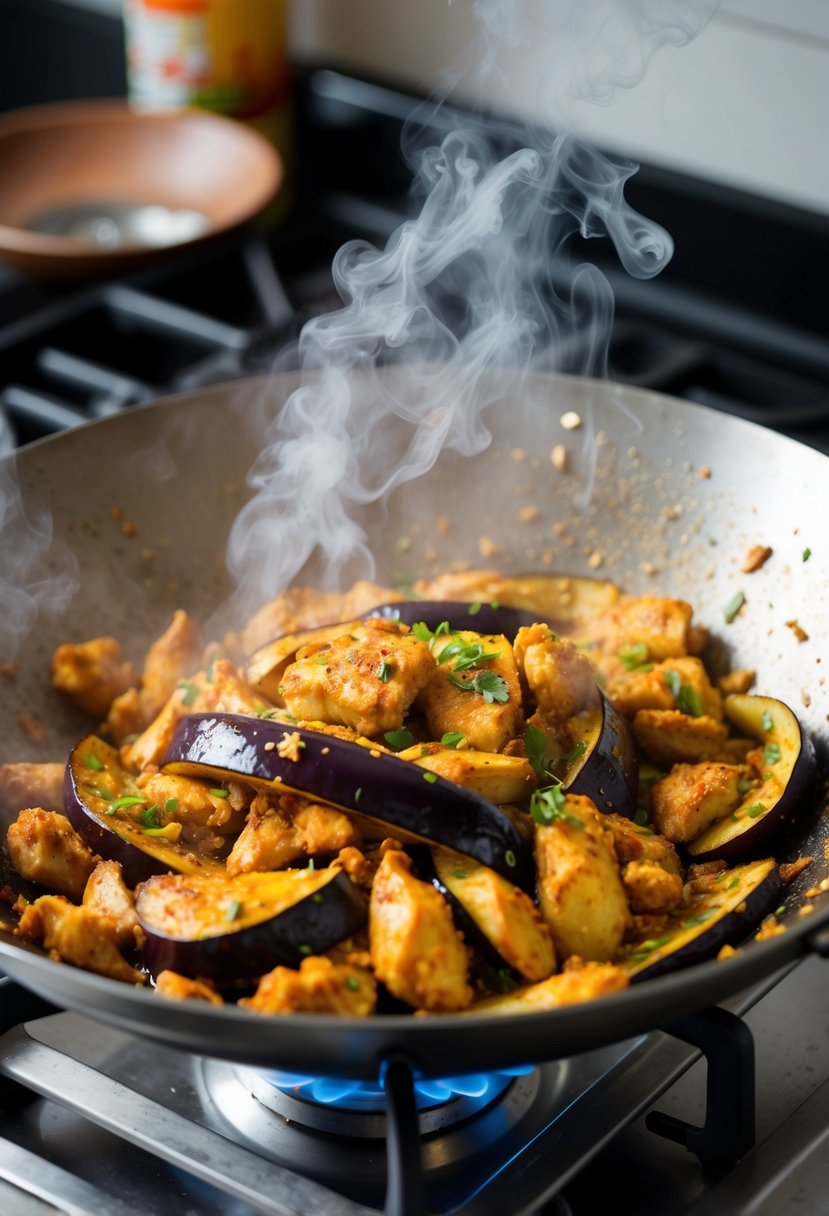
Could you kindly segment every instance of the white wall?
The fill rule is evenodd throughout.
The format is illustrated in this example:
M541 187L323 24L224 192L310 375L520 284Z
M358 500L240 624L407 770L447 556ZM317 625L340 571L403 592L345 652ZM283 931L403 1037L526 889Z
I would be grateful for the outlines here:
M710 22L689 46L667 46L655 54L640 84L620 90L609 106L569 98L566 105L570 128L601 146L639 159L686 171L829 214L829 0L724 0ZM442 69L459 63L476 39L473 0L293 0L293 42L298 58L329 60L426 90L434 86ZM548 120L552 61L558 81L574 61L569 52L558 59L541 37L501 55L502 80L484 89L467 73L460 93L465 100L489 102L521 117ZM687 0L651 0L650 10L671 12ZM604 0L616 17L621 0ZM565 4L587 4L593 0L558 0ZM503 12L510 13L508 0L497 0Z

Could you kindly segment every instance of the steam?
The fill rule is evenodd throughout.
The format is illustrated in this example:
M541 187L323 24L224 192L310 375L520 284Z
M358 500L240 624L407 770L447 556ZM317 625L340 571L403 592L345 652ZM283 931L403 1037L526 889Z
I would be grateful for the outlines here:
M43 506L25 504L14 471L14 463L11 458L0 463L0 612L0 656L4 662L16 658L21 641L30 633L39 615L57 620L69 605L79 585L78 565L73 553L54 533L52 517Z
M229 538L228 567L237 587L233 608L243 617L281 591L313 557L322 559L324 586L334 588L355 577L371 577L374 568L359 509L382 502L392 489L427 472L445 449L470 458L488 445L487 410L502 395L520 400L523 377L537 368L556 369L578 346L584 373L605 377L613 301L610 285L594 265L572 266L568 289L558 290L549 269L567 258L572 237L609 237L624 268L638 278L651 278L666 265L674 249L669 233L628 206L623 188L637 166L601 155L568 136L537 133L528 147L526 131L508 123L473 124L443 107L440 126L450 132L437 144L420 114L406 132L406 152L417 167L413 191L419 203L417 218L400 226L382 251L360 240L342 247L332 269L344 307L307 323L298 344L300 367L309 375L265 431L263 450L249 477L254 496L235 521ZM353 400L355 369L360 371L360 401ZM493 23L504 5L488 6ZM378 374L387 364L394 364L394 376Z

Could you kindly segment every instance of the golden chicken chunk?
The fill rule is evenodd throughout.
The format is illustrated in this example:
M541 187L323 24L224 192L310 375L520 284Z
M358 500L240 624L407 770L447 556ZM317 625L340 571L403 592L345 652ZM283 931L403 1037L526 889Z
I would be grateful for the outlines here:
M622 883L632 912L636 914L667 912L678 906L683 898L683 881L679 857L672 843L651 830L617 814L605 814L604 821L613 834L614 844L621 871Z
M335 964L330 958L314 956L303 960L298 971L280 965L261 978L255 993L249 998L240 999L239 1005L260 1014L289 1014L297 1012L337 1014L343 1016L365 1017L374 1013L376 1005L376 983L370 971L346 964Z
M7 813L15 814L27 807L36 807L50 811L62 811L64 805L63 790L65 767L64 763L41 763L19 762L0 765L0 804Z
M128 964L118 947L118 928L114 919L92 907L74 905L61 895L43 895L23 910L17 930L18 935L28 940L39 942L57 957L78 967L117 980L138 985L146 983L145 975Z
M578 960L572 959L563 971L533 985L519 988L511 993L484 998L467 1011L467 1016L513 1016L517 1014L546 1011L599 998L622 990L630 984L628 978L620 968L608 962L588 962L576 965Z
M139 927L135 907L134 895L124 881L120 864L113 860L99 862L90 876L83 893L82 905L109 918L113 925L113 941L121 949L138 946L143 943L143 934Z
M713 762L709 763L675 765L669 774L654 785L651 791L651 813L656 829L670 841L687 842L694 839L710 826L733 812L743 799L742 785L748 771L745 767Z
M155 993L168 999L182 1001L193 1000L221 1006L225 1002L213 983L207 979L193 979L170 970L163 970L157 976L155 982Z
M636 738L643 750L656 765L665 769L676 763L700 761L719 756L724 748L727 735L726 726L707 715L693 717L676 710L640 710L634 719L633 725Z
M435 664L427 644L419 640L404 624L379 618L371 618L352 631L332 641L303 648L298 652L297 659L286 668L280 690L286 706L297 719L313 719L348 726L365 736L377 735L400 727L411 704L434 670Z
M514 644L515 656L531 697L543 717L553 722L561 722L583 711L597 707L600 699L594 668L586 655L569 642L560 640L544 623L518 629Z
M151 773L139 777L136 781L136 786L147 800L148 807L155 805L168 816L183 824L197 824L225 836L237 833L244 822L244 812L235 810L229 798L207 780L162 773Z
M302 858L336 854L342 849L356 846L360 841L360 834L347 816L331 807L311 802L296 795L282 794L275 806L265 795L259 795L252 801L246 823L227 859L227 869L230 874L269 871L283 868Z
M124 659L120 644L114 637L101 637L82 643L61 645L55 650L52 661L52 684L86 712L100 719L106 717L113 701L139 682L139 674L131 661Z
M622 595L608 610L572 635L574 641L592 642L602 650L615 655L631 651L636 647L642 647L641 661L659 661L688 654L694 636L691 631L692 611L691 605L682 600L645 595L636 597Z
M606 961L612 958L622 941L629 915L628 906L620 875L611 832L592 801L584 795L552 796L549 805L548 823L535 821L535 856L538 875L538 896L542 916L550 928L557 956L567 960L572 954L591 961Z
M167 630L148 650L139 688L130 688L111 703L107 719L107 729L112 738L119 742L129 735L143 731L168 700L179 682L198 667L201 648L201 637L198 625L186 612L177 609Z
M79 900L99 860L64 815L39 808L27 808L22 811L7 833L7 848L13 865L22 877Z
M470 1004L473 994L468 978L468 954L462 938L454 925L450 908L433 885L413 877L411 859L402 850L388 849L379 866L372 889L369 912L369 935L371 960L375 974L397 998L418 1009L437 1011L462 1010Z
M677 710L688 713L690 708L721 723L723 718L722 695L711 683L701 661L695 656L673 658L653 665L649 670L627 672L610 682L607 687L608 696L625 716L632 719L641 710Z
M437 739L454 732L463 735L470 746L484 752L499 752L523 727L523 718L520 680L512 646L504 635L484 635L469 631L437 636L430 645L438 664L416 701L424 713L430 733Z

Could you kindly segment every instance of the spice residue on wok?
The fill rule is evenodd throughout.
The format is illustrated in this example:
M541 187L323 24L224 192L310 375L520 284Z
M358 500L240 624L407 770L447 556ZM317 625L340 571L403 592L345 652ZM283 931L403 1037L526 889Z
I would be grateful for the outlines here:
M137 672L111 637L58 647L52 682L101 724L77 744L66 764L9 764L0 771L1 792L20 814L7 833L7 850L22 883L1 893L18 915L16 933L66 962L182 1000L234 1001L258 1013L322 1012L358 1016L387 1011L505 1013L547 1009L593 998L712 956L726 956L755 929L774 933L783 887L809 860L780 868L774 858L782 829L806 804L815 769L812 747L789 706L751 693L752 672L736 669L713 683L701 657L708 637L683 599L622 596L611 581L543 576L507 578L488 571L450 574L416 585L410 598L366 582L339 596L292 588L265 607L241 633L205 648L197 624L180 610ZM27 900L21 890L31 882L47 892Z

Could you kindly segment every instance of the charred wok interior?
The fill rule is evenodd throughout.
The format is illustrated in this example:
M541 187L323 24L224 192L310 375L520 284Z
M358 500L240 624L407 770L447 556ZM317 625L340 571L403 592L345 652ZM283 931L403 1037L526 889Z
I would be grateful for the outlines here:
M428 1211L591 1213L602 1199L600 1181L612 1172L631 1214L737 1211L762 1188L784 1211L794 1195L820 1212L826 1184L821 1152L826 1123L825 971L826 931L826 817L799 799L795 835L777 835L773 774L797 769L801 723L823 766L828 751L821 661L826 649L826 566L816 527L827 511L824 460L754 429L645 393L554 377L534 377L515 394L497 384L494 443L466 473L448 456L430 477L425 520L422 494L402 489L385 514L366 512L379 577L390 587L483 557L510 576L553 570L691 601L711 638L705 654L712 681L735 669L756 667L754 714L733 700L733 734L751 735L768 762L751 775L759 796L743 805L755 842L741 868L814 857L772 900L778 872L754 873L741 901L747 934L767 907L782 930L729 959L708 961L586 1004L516 1018L384 1011L374 1017L254 1016L235 1005L163 1000L152 993L45 958L40 947L13 934L14 915L0 938L4 1086L0 1109L3 1200L31 1190L82 1211L179 1211L182 1195L193 1212L377 1211L420 1211L420 1170ZM271 240L247 235L211 256L101 287L56 291L14 278L0 278L0 338L4 449L176 391L259 372L307 318L335 306L329 260L343 240L358 236L382 243L403 217L406 170L397 159L400 117L410 100L333 72L310 72L298 82L301 133L297 217ZM19 454L26 503L47 506L58 538L46 571L79 583L70 607L40 621L14 666L0 676L0 762L60 760L89 737L98 706L78 710L47 687L53 651L61 643L112 632L136 665L178 607L210 621L230 590L221 558L224 539L246 496L245 477L259 444L239 419L266 415L295 385L292 377L197 394ZM828 237L819 221L645 169L628 195L679 240L675 262L648 290L610 269L617 309L609 350L609 378L744 415L829 450L824 412L829 362L822 332L820 254ZM579 437L559 422L574 412L601 434L592 503L571 492L584 471ZM458 867L416 841L407 843L432 888L458 907ZM144 849L156 831L162 871L174 832L159 819L138 825ZM9 870L0 881L34 902L43 889ZM109 757L93 743L76 754L85 776ZM676 847L710 856L713 825ZM325 894L319 869L302 868L308 899ZM672 665L662 686L693 709ZM565 371L585 366L576 342L556 365ZM708 1094L693 1063L695 1048L709 1061ZM550 281L561 290L570 270L556 259ZM509 632L503 620L485 620L481 632ZM354 906L333 891L338 916ZM198 489L198 516L184 506ZM753 909L752 890L772 902ZM69 603L56 581L55 604Z

